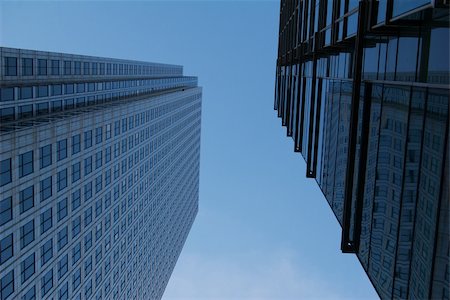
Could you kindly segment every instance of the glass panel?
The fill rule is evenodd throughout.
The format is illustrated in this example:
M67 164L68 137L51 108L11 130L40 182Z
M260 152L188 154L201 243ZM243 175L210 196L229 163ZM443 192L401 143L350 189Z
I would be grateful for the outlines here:
M416 67L418 47L419 43L419 39L415 37L400 37L398 41L398 56L397 60L396 81L415 81L416 75Z
M450 28L436 28L431 30L430 43L428 66L427 82L431 83L448 84L450 83L449 76L450 65L449 60L449 42Z
M393 17L399 16L400 15L413 9L418 8L424 5L429 4L432 2L429 0L394 0L393 3Z

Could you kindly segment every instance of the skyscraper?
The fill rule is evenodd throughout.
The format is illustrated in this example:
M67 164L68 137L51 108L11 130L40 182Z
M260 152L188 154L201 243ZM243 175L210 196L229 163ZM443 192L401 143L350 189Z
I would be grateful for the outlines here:
M0 48L0 165L0 299L146 299L161 298L198 210L201 103L201 89L197 85L197 78L184 76L181 66L6 48Z
M275 108L294 143L294 151L300 152L306 161L307 171L306 176L315 179L342 227L341 251L356 254L360 262L381 298L449 299L449 140L449 1L355 0L281 0L278 53L275 90Z

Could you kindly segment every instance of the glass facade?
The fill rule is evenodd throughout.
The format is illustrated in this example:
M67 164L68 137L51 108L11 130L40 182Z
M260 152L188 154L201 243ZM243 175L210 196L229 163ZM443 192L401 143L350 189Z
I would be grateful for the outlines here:
M195 77L184 77L180 66L167 65L89 57L15 49L1 48L2 62L8 62L2 69L8 70L0 82L1 96L0 109L32 106L31 113L25 115L17 114L0 122L0 160L1 166L0 197L0 299L160 299L163 293L198 210L201 103L202 92ZM69 98L84 105L62 105L56 112L50 104L57 100L65 103ZM12 70L16 61L16 76ZM39 107L47 104L46 110Z
M281 1L279 38L274 107L294 142L294 149L302 154L307 166L306 176L316 180L342 228L341 251L355 253L381 298L449 299L449 252L448 177L449 93L449 5L441 1L408 1L296 0Z

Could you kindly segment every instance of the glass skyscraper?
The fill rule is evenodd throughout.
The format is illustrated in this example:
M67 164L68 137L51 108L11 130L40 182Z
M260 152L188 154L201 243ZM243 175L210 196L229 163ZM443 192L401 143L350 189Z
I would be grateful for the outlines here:
M449 1L409 0L282 0L280 8L280 21L274 107L294 142L294 151L300 152L306 161L307 171L306 176L315 179L342 227L341 251L355 253L381 298L438 299L449 299L449 259L449 70Z
M202 90L197 85L197 78L184 76L181 66L7 48L0 48L0 293L2 299L160 299L162 295L198 210L201 103Z

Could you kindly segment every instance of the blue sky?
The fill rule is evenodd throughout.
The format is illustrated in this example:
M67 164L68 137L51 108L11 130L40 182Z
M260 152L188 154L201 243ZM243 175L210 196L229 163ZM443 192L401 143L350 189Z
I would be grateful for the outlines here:
M185 75L197 75L203 90L200 201L200 210L167 288L164 299L367 299L378 298L355 256L340 253L340 228L329 207L314 181L305 178L305 164L300 155L293 152L293 144L273 109L273 101L277 44L279 1L189 1L39 2L2 1L0 5L0 42L2 46L179 64L184 66Z

